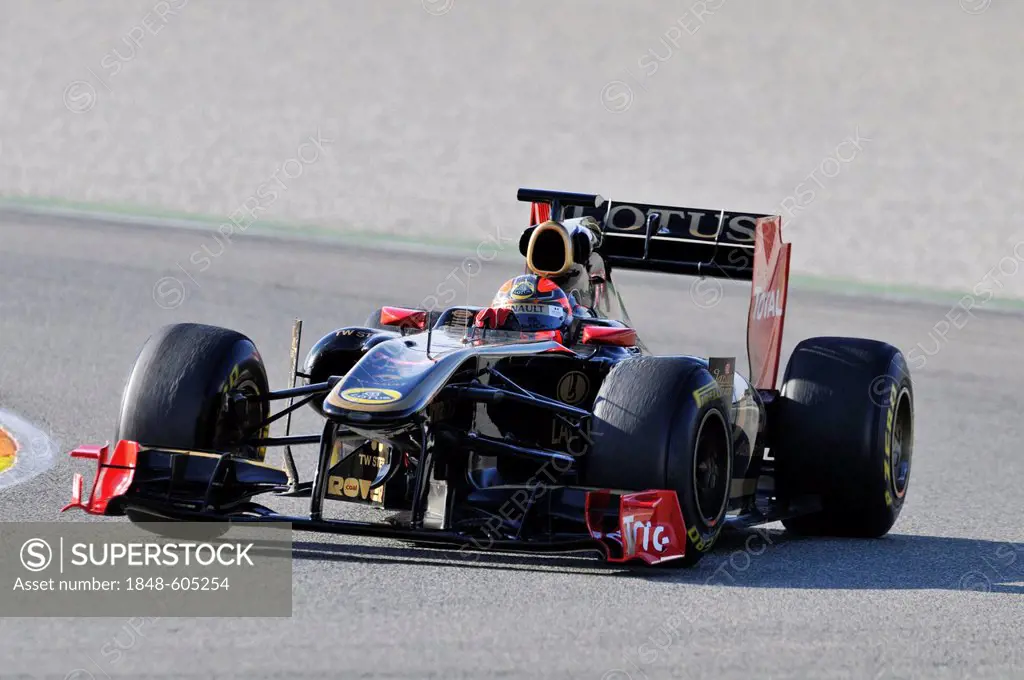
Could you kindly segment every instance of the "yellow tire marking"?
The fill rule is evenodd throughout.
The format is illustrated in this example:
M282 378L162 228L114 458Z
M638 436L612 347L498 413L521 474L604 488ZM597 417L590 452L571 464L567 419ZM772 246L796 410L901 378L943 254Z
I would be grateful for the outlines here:
M0 474L13 466L16 458L17 444L13 437L7 431L0 427Z

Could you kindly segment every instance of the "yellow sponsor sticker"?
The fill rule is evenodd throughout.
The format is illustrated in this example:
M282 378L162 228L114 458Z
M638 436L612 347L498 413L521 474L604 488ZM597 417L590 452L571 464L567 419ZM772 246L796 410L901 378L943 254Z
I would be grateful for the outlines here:
M401 399L403 395L396 390L380 388L350 388L340 392L340 397L344 400L355 403L362 404L379 404L390 403Z
M371 490L372 481L358 478L347 478L339 476L329 476L328 482L327 496L337 499L349 498L367 500L379 503L383 502L383 486Z

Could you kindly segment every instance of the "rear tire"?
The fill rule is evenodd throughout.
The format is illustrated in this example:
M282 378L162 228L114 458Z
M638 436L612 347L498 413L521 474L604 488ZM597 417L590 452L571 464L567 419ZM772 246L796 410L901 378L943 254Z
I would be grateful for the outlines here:
M718 391L714 379L700 360L684 357L638 357L624 360L611 371L600 388L595 404L591 448L584 462L582 482L587 486L637 491L652 489L675 490L687 529L685 556L668 565L689 566L695 564L712 546L721 532L727 508L732 474L732 443L729 405ZM716 388L698 401L694 392L710 385Z
M908 488L913 448L913 387L906 361L900 350L886 343L864 339L823 337L805 340L795 348L784 377L777 442L774 448L780 495L792 499L809 496L821 496L821 512L784 520L787 529L798 534L864 537L881 537L889 531L900 514Z
M266 450L241 446L241 433L255 430L268 415L269 405L265 402L250 409L244 422L235 422L220 410L222 393L232 389L251 395L269 393L268 381L262 359L251 340L239 333L224 328L192 323L183 323L162 327L148 339L137 358L124 390L117 433L118 439L132 440L148 446L187 450L226 451L248 458L263 459Z

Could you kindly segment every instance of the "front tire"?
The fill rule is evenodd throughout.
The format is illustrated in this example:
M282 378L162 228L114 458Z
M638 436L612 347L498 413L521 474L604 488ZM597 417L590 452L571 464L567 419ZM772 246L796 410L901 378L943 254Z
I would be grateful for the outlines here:
M638 357L624 360L611 371L602 385L595 402L591 448L584 462L583 482L586 486L637 491L652 489L675 490L687 530L685 556L669 565L692 566L712 547L722 529L727 508L732 474L732 443L729 405L720 393L714 379L700 360L686 357Z
M780 493L790 499L819 496L822 510L783 521L787 529L797 534L866 537L882 537L892 528L905 502L913 451L913 385L906 361L901 351L886 343L863 339L825 337L805 340L796 347L787 367L782 388L781 417L774 454Z
M174 449L228 452L244 457L262 460L266 450L243 445L242 435L256 430L267 416L269 407L266 401L249 409L241 422L220 410L224 392L237 391L251 396L269 393L268 381L262 359L250 338L231 330L202 324L182 323L162 327L148 339L135 362L123 393L117 437L150 446Z

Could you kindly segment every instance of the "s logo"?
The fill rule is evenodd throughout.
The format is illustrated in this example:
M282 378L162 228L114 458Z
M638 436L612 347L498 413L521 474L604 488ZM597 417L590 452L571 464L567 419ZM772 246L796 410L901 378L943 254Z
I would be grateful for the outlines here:
M20 553L20 559L24 568L31 572L39 572L45 570L51 563L53 556L52 550L47 541L39 538L33 538L25 542L22 547Z

